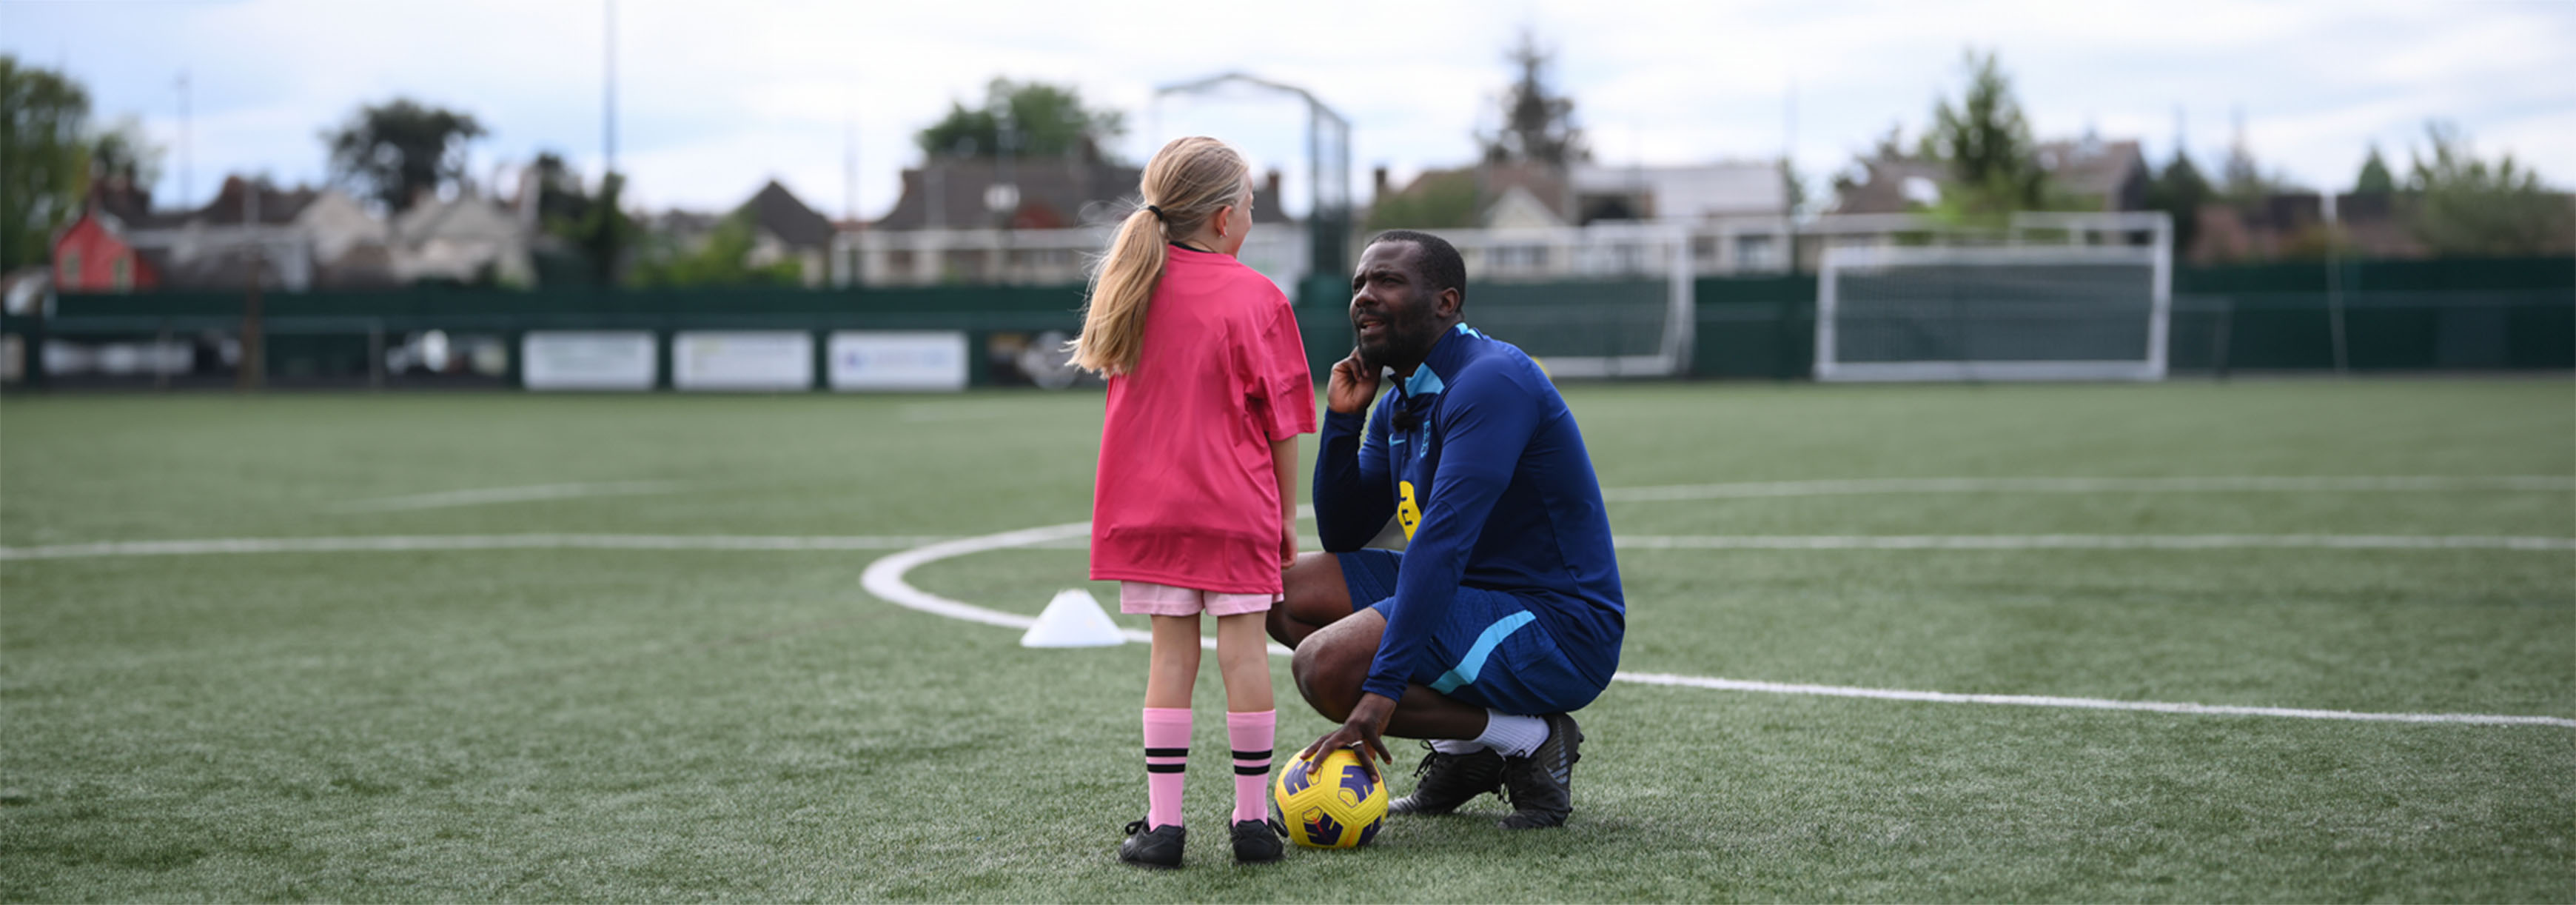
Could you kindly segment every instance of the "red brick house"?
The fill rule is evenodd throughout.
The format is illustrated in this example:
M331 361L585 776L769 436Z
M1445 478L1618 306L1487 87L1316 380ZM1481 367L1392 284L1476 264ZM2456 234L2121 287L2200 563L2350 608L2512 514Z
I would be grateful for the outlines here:
M52 284L58 292L123 292L154 289L163 282L158 268L138 253L125 231L149 217L150 193L134 184L130 174L113 174L92 184L80 215L55 236L52 246Z
M160 283L158 272L124 240L122 224L94 203L85 207L81 215L58 235L53 244L53 286L60 292L125 292L154 289Z

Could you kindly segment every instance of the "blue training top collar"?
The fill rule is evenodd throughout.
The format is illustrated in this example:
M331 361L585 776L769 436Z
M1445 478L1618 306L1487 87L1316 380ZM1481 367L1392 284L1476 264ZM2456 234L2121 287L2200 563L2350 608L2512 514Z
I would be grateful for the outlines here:
M1437 372L1440 367L1454 367L1454 360L1463 353L1462 344L1454 341L1435 345L1431 352L1413 374L1400 382L1399 387L1406 397L1417 397L1441 393L1445 388L1445 384ZM1483 339L1484 335L1462 322L1452 329L1455 334Z

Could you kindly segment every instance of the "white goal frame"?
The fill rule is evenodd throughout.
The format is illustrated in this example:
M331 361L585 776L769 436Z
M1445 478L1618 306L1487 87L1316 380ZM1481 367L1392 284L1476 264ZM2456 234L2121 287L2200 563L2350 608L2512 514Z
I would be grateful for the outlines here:
M1665 319L1655 353L1644 355L1590 356L1542 355L1543 366L1553 378L1643 378L1681 376L1689 371L1695 338L1697 269L1693 257L1693 233L1686 223L1601 223L1583 227L1452 229L1435 231L1459 250L1470 275L1468 323L1475 323L1474 291L1477 286L1526 280L1579 281L1586 277L1621 277L1660 280L1667 284ZM1513 252L1533 254L1531 263L1516 263Z
M2171 306L2171 255L2169 231L2158 224L2155 243L2143 246L2030 245L1999 247L1839 247L1826 249L1819 265L1814 375L1818 381L2157 381L2167 377ZM2146 349L2139 359L2087 360L1963 361L1947 360L1864 362L1841 361L1837 354L1840 277L1844 271L1915 265L2016 267L2066 264L2127 264L2148 266L2151 280Z

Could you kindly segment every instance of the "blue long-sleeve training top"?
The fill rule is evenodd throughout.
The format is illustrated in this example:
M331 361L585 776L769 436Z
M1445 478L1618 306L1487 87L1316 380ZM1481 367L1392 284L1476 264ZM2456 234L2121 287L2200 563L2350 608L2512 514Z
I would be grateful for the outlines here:
M1576 423L1548 376L1523 351L1460 324L1436 343L1421 366L1380 401L1370 416L1326 411L1312 491L1322 547L1331 553L1358 550L1396 516L1408 538L1387 628L1362 690L1399 699L1459 586L1511 592L1522 598L1579 670L1606 686L1616 669L1624 622L1624 601L1600 488ZM1409 430L1394 428L1398 410L1411 413Z

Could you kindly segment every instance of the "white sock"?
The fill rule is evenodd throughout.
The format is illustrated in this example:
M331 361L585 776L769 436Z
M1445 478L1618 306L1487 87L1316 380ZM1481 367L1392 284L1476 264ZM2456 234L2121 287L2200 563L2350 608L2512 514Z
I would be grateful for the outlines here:
M1431 741L1432 749L1444 754L1457 755L1470 754L1485 750L1487 746L1480 741L1452 739L1436 739Z
M1545 720L1535 716L1506 714L1489 709L1488 724L1475 742L1509 757L1526 757L1548 739L1550 733Z

